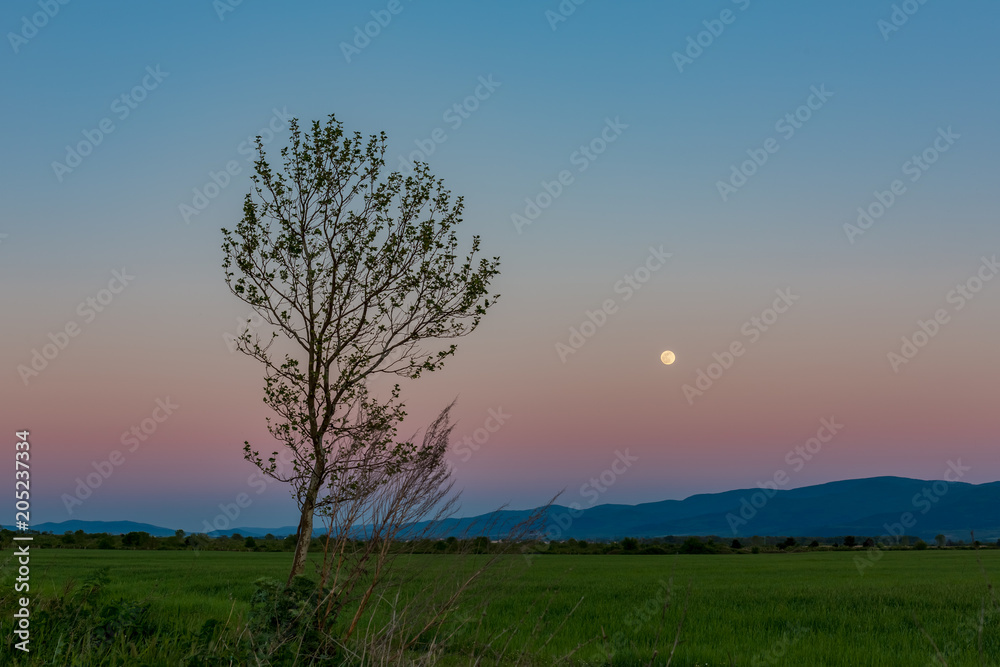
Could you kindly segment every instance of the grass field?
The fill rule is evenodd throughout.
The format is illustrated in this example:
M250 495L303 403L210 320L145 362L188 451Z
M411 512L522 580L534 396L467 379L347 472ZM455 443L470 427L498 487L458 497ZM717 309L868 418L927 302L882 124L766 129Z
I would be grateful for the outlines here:
M713 556L563 556L509 557L475 587L447 626L447 664L468 664L473 653L486 655L486 665L501 653L509 664L551 664L572 652L565 664L608 664L608 649L613 650L613 665L646 665L657 650L656 664L665 664L690 584L690 597L673 665L935 665L930 636L952 665L1000 665L1000 608L987 599L990 593L979 562L989 576L1000 574L1000 551L888 551L861 576L850 552ZM152 619L159 627L197 629L210 617L237 625L247 612L254 580L263 575L284 579L291 554L196 552L46 550L32 553L32 589L57 594L69 580L81 580L99 567L110 566L109 595L152 601ZM402 596L422 595L437 582L453 581L474 567L474 556L406 556L399 565L412 578L401 584ZM981 663L977 625L986 601ZM660 616L672 576L672 600L663 624ZM10 573L3 580L3 597L12 593ZM4 618L4 633L9 636L10 622ZM386 603L375 613L388 614Z

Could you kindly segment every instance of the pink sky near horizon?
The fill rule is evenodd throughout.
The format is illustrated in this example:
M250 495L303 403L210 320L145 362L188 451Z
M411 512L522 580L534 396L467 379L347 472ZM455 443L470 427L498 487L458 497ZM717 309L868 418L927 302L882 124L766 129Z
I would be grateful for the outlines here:
M755 302L730 311L725 293L684 294L668 268L615 313L579 351L561 361L554 344L569 337L567 322L578 327L588 308L553 303L551 320L528 332L514 313L529 315L543 306L540 296L527 294L498 306L441 371L404 385L411 416L400 431L406 435L430 420L443 405L458 395L458 442L483 426L492 407L511 416L467 461L453 454L458 486L464 488L468 514L509 502L516 507L534 506L564 488L563 502L581 502L580 487L609 468L620 450L640 459L601 496L599 502L645 502L751 486L783 469L790 473L789 488L846 478L885 475L939 478L952 458L974 467L966 481L987 482L1000 477L990 441L999 420L992 406L990 353L993 343L984 333L996 298L987 293L953 318L915 359L894 374L885 356L897 344L892 335L867 336L857 318L844 327L844 320L866 310L875 328L875 303L859 299L852 309L818 309L816 293L827 287L817 280L796 293L800 299L754 342L740 332L743 324L774 301L773 289L762 290ZM242 307L215 286L209 291L218 306L189 322L158 315L153 303L171 304L137 279L27 386L5 385L3 401L19 425L30 427L37 457L38 513L46 520L160 517L181 489L185 516L212 515L242 491L263 499L237 523L272 526L290 507L286 491L275 484L259 497L247 483L254 468L241 460L243 438L267 450L259 366L226 348L223 333L232 332ZM70 516L59 499L117 448L126 461ZM792 473L785 454L815 434L822 418L833 418L845 428L799 471ZM703 395L689 404L682 390L736 340L746 349ZM122 443L122 434L153 415L157 399L168 399L180 407L131 453ZM42 345L36 330L14 325L5 362L23 364L28 355L8 352ZM912 310L890 314L896 332L906 332ZM670 348L679 356L671 367L659 363L659 351ZM599 288L592 302L599 305L605 295Z

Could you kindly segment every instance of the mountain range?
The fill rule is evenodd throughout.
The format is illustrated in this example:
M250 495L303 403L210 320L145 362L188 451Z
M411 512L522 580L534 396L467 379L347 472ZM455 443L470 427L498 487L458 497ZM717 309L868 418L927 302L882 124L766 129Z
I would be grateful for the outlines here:
M787 490L751 488L634 505L604 504L588 507L553 505L545 509L544 522L538 526L549 539L613 540L628 536L644 538L668 536L712 535L724 538L760 536L803 536L818 537L906 535L931 540L939 533L956 540L968 540L972 530L978 540L992 541L1000 537L1000 482L976 484L884 476L840 481ZM486 534L492 538L502 538L512 526L529 517L534 510L506 510L498 513L448 520L434 526L419 524L414 530L430 529L436 537ZM41 523L32 528L57 534L69 531L120 533L142 530L156 536L173 536L174 529L126 521L109 522L75 520L58 523ZM261 537L269 533L279 537L296 533L295 525L276 528L242 527L208 533L213 536L234 534Z

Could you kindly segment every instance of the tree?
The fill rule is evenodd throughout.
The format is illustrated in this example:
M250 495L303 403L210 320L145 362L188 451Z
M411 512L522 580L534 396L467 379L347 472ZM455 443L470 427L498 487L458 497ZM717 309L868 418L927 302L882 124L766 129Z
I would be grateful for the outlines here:
M740 549L743 547L742 546L741 542L737 539L733 539L731 543L731 548L734 549Z
M928 544L922 539L917 539L913 546L917 550L925 550L928 548Z
M943 548L946 543L946 538L944 534L939 534L935 536L935 543L938 548Z
M145 531L133 531L126 534L122 538L122 545L125 547L132 547L136 548L148 546L152 539L151 535Z
M818 548L820 545L818 541L817 540L813 540L809 545L810 548Z
M638 542L636 538L628 537L624 537L621 542L622 546L625 551L636 551L638 548Z
M679 549L679 552L683 554L700 554L711 553L711 551L706 544L702 543L700 539L694 535L685 540Z
M856 540L854 536L850 535L844 537L843 543L845 547L849 547L853 548L856 544Z
M498 274L499 258L477 258L480 240L473 236L469 251L460 259L455 228L462 221L463 199L455 199L421 162L406 179L396 171L383 176L387 143L384 132L365 141L358 132L348 136L332 114L323 126L316 120L305 134L293 118L289 146L281 150L281 165L275 170L268 162L259 136L252 192L245 197L242 219L232 232L223 228L224 276L232 294L249 305L272 329L270 340L264 340L249 326L236 341L236 348L265 366L264 401L277 416L268 420L269 433L291 453L291 470L281 469L277 450L266 460L245 441L244 456L269 476L290 484L301 513L290 579L303 571L316 512L346 499L356 492L342 479L360 466L391 473L416 455L414 442L395 443L396 426L405 414L397 383L386 398L369 395L369 381L382 374L413 379L440 368L457 346L426 342L456 338L472 332L498 296L488 294L489 283ZM285 339L282 352L270 349L279 335ZM372 475L388 484L391 475Z

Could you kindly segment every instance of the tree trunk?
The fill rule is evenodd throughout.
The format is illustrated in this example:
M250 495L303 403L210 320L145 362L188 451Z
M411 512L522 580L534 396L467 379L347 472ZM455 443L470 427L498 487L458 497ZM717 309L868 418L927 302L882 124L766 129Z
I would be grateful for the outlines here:
M297 575L303 573L312 536L313 528L313 520L314 502L307 499L303 506L300 521L298 528L297 539L291 571L286 586L290 586L293 578Z
M303 503L292 567L286 585L290 587L293 577L304 572L308 552L312 537L313 529L315 505L321 482L319 474L314 469Z

